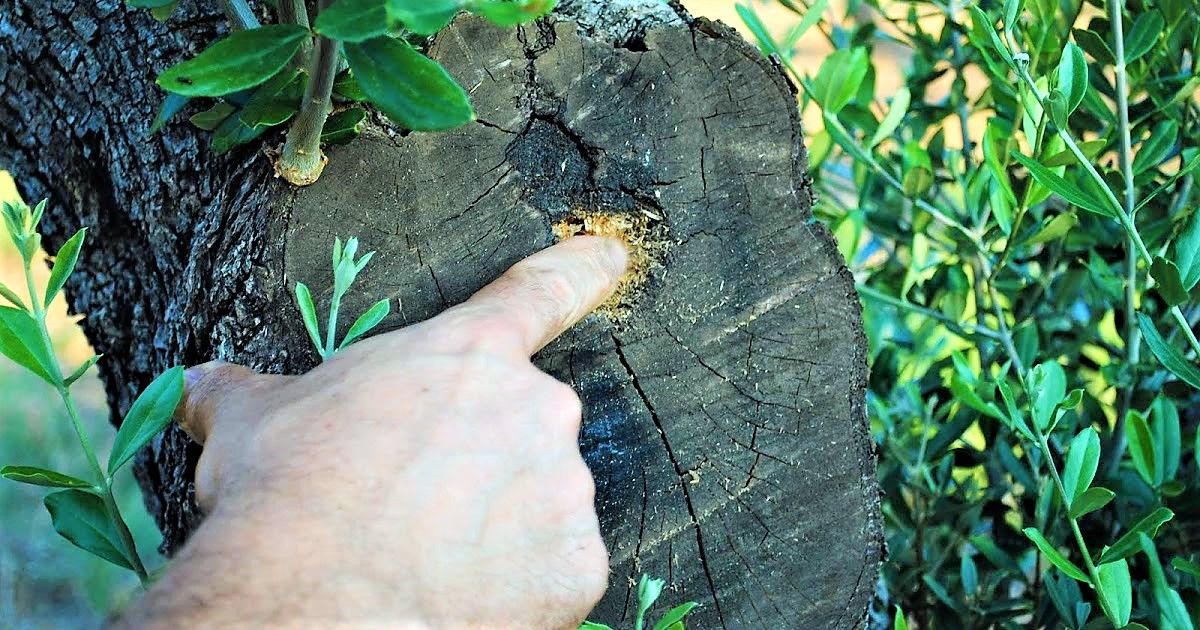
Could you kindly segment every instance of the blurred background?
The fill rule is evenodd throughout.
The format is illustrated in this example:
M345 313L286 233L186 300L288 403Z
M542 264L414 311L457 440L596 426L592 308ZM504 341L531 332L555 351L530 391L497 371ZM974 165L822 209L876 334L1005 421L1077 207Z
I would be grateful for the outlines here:
M53 530L42 500L47 491L38 487L0 480L0 628L18 630L37 628L96 628L138 594L137 579L132 573L102 561L62 540ZM0 465L35 465L90 479L83 455L56 393L49 385L7 360L0 357ZM117 497L141 552L152 570L164 562L155 549L162 538L143 504L129 467L123 468L116 483ZM94 369L72 387L86 426L103 459L107 456L115 432L110 423L104 391ZM74 367L94 353L78 324L80 317L69 314L62 295L50 307L51 332L61 364ZM740 29L753 42L736 13L733 0L691 0L683 3L696 15L717 19ZM0 225L0 281L11 287L24 287L23 265L6 232ZM755 3L769 28L780 33L795 20L785 18L786 10L775 3ZM829 48L818 41L812 50L799 45L796 63L810 59L815 67ZM0 170L0 200L17 201L19 197L10 173ZM37 264L35 274L43 284L49 268Z
M55 533L42 502L45 489L0 479L0 629L99 627L109 612L117 609L135 593L138 581L132 573L97 558L69 544ZM35 465L90 479L91 474L57 393L45 382L6 359L0 358L0 465ZM116 433L108 422L108 410L101 382L93 369L72 387L86 427L104 461ZM160 539L156 527L143 506L139 490L127 466L116 480L117 499L143 554L155 567L162 563L155 550ZM59 362L74 368L93 353L75 317L68 314L64 298L60 295L49 310L51 332ZM25 286L22 262L4 228L0 227L0 281L12 288ZM0 170L0 201L19 201L12 177ZM45 264L34 267L38 283L44 285L49 272Z

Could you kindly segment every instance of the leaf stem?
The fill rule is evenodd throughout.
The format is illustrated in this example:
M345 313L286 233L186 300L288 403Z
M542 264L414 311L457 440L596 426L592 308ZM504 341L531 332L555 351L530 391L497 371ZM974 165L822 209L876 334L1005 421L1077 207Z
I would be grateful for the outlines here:
M1111 622L1116 623L1116 615L1112 605L1099 585L1101 583L1097 568L1092 560L1091 556L1076 519L1068 514L1067 519L1070 524L1075 540L1092 582L1090 586L1097 595L1103 613ZM1039 446L1042 451L1056 488L1062 501L1064 509L1069 511L1067 495L1049 445L1048 438L1036 421L1030 424L1036 433Z
M294 186L305 186L317 181L327 161L320 148L321 132L327 117L332 110L331 96L339 54L339 42L325 37L317 37L314 53L309 55L308 73L309 77L300 110L290 126L282 153L276 167L277 172ZM325 8L328 0L321 0L320 8Z
M981 337L995 341L1001 339L1001 334L990 328L982 326L976 326L972 329L968 330L951 318L925 307L887 294L865 284L858 284L857 289L862 297L874 300L933 319L945 326L951 331L964 338L971 339Z
M1131 240L1137 253L1147 266L1153 263L1153 258L1145 244L1131 216L1123 211L1122 203L1118 200L1107 183L1083 153L1078 145L1066 130L1058 129L1057 133L1087 173L1099 186L1116 212L1117 218ZM1171 315L1183 330L1190 346L1200 356L1200 341L1192 330L1179 307L1171 307ZM1040 92L1025 66L1018 64L1018 71L1037 99L1048 109L1047 96Z
M75 433L91 469L109 518L115 525L126 556L132 562L134 570L143 586L148 583L148 575L138 553L130 532L122 516L112 491L112 478L107 475L100 463L93 445L85 429L69 388L65 382L56 356L49 367L56 384L56 389L65 407ZM53 346L46 322L46 311L42 301L39 297L32 271L31 257L26 257L24 264L25 277L33 314L45 347L53 355Z
M340 296L335 294L331 301L327 327L326 343L322 359L327 360L333 356L336 350L335 341L337 322L340 304Z

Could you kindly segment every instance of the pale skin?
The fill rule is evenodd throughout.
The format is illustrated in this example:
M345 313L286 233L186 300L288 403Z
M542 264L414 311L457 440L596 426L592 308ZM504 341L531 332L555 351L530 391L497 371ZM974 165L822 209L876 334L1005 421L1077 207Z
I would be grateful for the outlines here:
M231 364L209 364L189 371L189 385L176 419L204 446L195 475L196 495L207 518L162 576L116 626L120 627L223 627L576 628L603 594L608 580L607 556L593 504L594 484L577 446L582 404L571 388L538 370L528 358L607 299L627 266L627 255L618 240L577 236L527 258L465 302L425 322L360 342L303 376L267 376Z

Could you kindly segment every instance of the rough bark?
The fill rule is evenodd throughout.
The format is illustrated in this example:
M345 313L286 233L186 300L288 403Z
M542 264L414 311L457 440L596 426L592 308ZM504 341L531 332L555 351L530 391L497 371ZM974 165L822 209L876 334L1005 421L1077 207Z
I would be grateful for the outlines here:
M623 14L618 20L587 0L566 3L564 16L508 31L461 17L430 49L471 92L479 122L445 134L402 134L378 124L356 142L334 151L322 181L298 192L281 185L253 148L219 158L206 149L204 135L179 122L150 140L141 138L157 101L152 72L198 49L218 28L217 14L192 13L163 26L112 1L59 0L46 10L25 2L0 17L0 167L13 170L28 198L51 197L56 208L45 226L53 246L79 225L92 225L91 242L69 295L98 351L114 410L122 412L153 375L172 364L223 358L274 372L301 372L313 363L288 287L302 279L321 297L329 290L328 252L333 235L356 235L377 254L347 309L350 313L385 295L402 301L387 323L391 328L428 317L465 297L520 258L553 242L550 224L579 209L650 215L671 245L629 318L617 323L594 315L537 355L537 365L574 386L586 403L581 446L598 482L597 505L612 558L612 586L594 617L616 625L633 615L632 583L642 571L669 579L667 600L698 599L694 627L859 627L876 579L882 544L872 446L864 415L865 345L853 283L827 231L811 217L812 194L793 91L777 68L724 26L690 18L677 7ZM138 457L137 471L170 552L200 523L189 478L198 450L174 427Z

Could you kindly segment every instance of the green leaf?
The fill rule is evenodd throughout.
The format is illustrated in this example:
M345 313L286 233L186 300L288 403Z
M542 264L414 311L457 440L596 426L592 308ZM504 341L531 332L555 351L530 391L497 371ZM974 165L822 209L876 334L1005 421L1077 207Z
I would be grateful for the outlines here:
M868 71L869 58L865 48L858 48L838 50L826 57L812 83L813 97L821 107L824 113L836 116L852 99Z
M1161 525L1173 518L1174 514L1170 509L1163 507L1158 507L1139 520L1111 546L1103 550L1098 563L1102 564L1129 557L1137 553L1140 547L1140 535L1144 534L1152 538L1156 535Z
M761 51L766 55L776 55L783 59L783 53L752 5L739 2L735 4L735 9L739 16L758 42Z
M44 340L40 326L33 316L21 309L0 306L0 353L52 385L59 385L56 359Z
M499 27L511 27L528 22L548 14L556 5L556 0L521 0L511 1L489 0L477 0L467 5L469 11L486 19ZM412 2L419 2L422 0L408 0Z
M1181 462L1181 453L1182 441L1180 421L1177 408L1170 399L1164 396L1158 396L1151 407L1151 414L1150 430L1158 455L1156 461L1157 465L1156 478L1163 480L1174 480Z
M1150 580L1155 601L1161 614L1161 622L1160 627L1175 630L1195 630L1189 614L1178 592L1169 586L1156 549L1150 538L1144 534L1139 534L1139 543L1141 550L1148 558Z
M887 113L876 130L867 146L868 149L873 148L894 132L902 121L908 110L911 99L911 94L908 88L901 86L893 97Z
M211 107L190 117L190 122L197 128L208 131L213 131L219 126L231 115L238 109L235 106L226 102L222 101L216 103Z
M333 86L333 94L347 100L357 102L367 100L367 96L362 91L353 75L353 73L347 69L338 75Z
M934 183L934 174L931 160L927 151L917 142L911 141L905 144L902 163L903 169L902 189L908 197L914 198L923 196Z
M1059 404L1066 397L1066 377L1061 365L1053 361L1049 361L1035 366L1031 371L1029 380L1030 386L1029 394L1032 404L1032 408L1035 424L1044 431L1049 427Z
M984 401L974 389L957 374L951 376L950 388L955 397L958 401L979 412L991 417L998 419L1003 418L1003 414L996 405Z
M170 422L182 396L184 388L184 368L179 365L166 371L151 382L136 399L121 423L114 441L107 468L108 475L112 475Z
M173 13L177 7L179 0L170 0L172 1L168 4L150 9L151 16L156 20L160 22L165 22Z
M1074 153L1069 147L1058 152L1043 160L1043 164L1050 168L1054 168L1073 165L1078 161ZM1078 143L1078 147L1085 156L1090 159L1094 159L1108 144L1107 140L1100 139L1088 141Z
M117 529L102 498L91 492L78 489L71 489L50 494L45 497L44 503L51 517L54 528L58 533L76 546L116 565L132 570L134 563L122 550Z
M1195 151L1190 157L1188 157L1190 149L1184 149L1182 153L1186 161L1185 165L1178 171L1157 187L1148 194L1144 195L1135 207L1135 213L1146 205L1158 195L1166 190L1174 188L1177 180L1188 174L1200 165L1200 150Z
M903 610L897 605L893 628L895 630L908 630L908 625Z
M302 320L313 344L320 352L323 348L320 334L316 309L310 291L306 285L301 282L297 282L295 289L297 301L297 305L301 313Z
M1137 313L1139 327L1148 346L1161 363L1169 370L1181 379L1196 389L1200 389L1200 369L1190 363L1178 349L1168 343L1159 332L1153 322L1145 314Z
M74 269L84 240L87 227L77 231L60 249L56 254L54 264L48 282L43 302L45 307L49 307Z
M64 385L69 387L86 373L103 355L95 354L84 361L77 369L64 379Z
M431 35L439 31L448 24L462 7L462 0L387 0L387 11L390 18L403 24L406 29L418 35Z
M1068 42L1062 54L1057 70L1058 86L1065 98L1065 107L1064 118L1074 112L1084 98L1089 85L1087 65L1083 50L1076 44Z
M1155 256L1149 272L1156 282L1156 289L1169 306L1176 306L1187 301L1189 297L1188 292L1183 285L1178 267L1172 262L1160 256Z
M1078 217L1073 213L1069 212L1056 215L1049 221L1033 236L1024 243L1027 245L1034 245L1056 240L1065 236L1078 224Z
M188 96L220 96L253 87L269 79L281 70L299 50L304 40L310 36L310 31L302 26L288 24L277 24L233 33L215 43L196 57L171 67L157 77L158 86L171 92Z
M1063 197L1066 201L1083 209L1110 218L1118 218L1116 211L1107 200L1099 198L1070 182L1035 160L1018 152L1013 151L1012 156L1026 167L1035 181Z
M993 74L999 77L1006 77L1008 68L1014 65L1013 59L1006 46L996 31L992 19L977 6L973 5L968 8L972 18L970 41L985 54L985 61ZM1005 65L1001 65L992 59L992 55L998 56Z
M316 32L328 38L345 42L359 42L387 34L390 26L388 7L388 0L337 0L334 4L320 11L313 25Z
M168 93L164 98L160 106L156 115L146 133L147 137L153 135L158 132L167 121L178 113L187 105L191 98L180 94Z
M1112 613L1117 617L1111 620L1118 629L1129 623L1132 606L1132 584L1127 562L1124 558L1116 561L1102 564L1097 567L1099 582L1098 589L1113 607Z
M1129 410L1126 415L1126 434L1128 439L1130 455L1139 474L1148 485L1155 488L1161 485L1161 479L1156 477L1157 464L1156 460L1157 456L1149 428L1143 415L1135 410Z
M1200 564L1186 559L1177 557L1172 560L1172 566L1178 571L1186 573L1190 575L1195 579L1200 580Z
M1182 286L1185 291L1191 291L1200 279L1200 211L1196 211L1189 216L1183 229L1172 244L1173 255L1172 260L1178 270Z
M960 559L960 580L962 584L964 592L969 596L973 596L978 590L978 569L972 557L968 554L963 554Z
M793 41L797 41L813 26L819 23L825 11L828 7L830 0L817 0L809 5L803 12L803 16L790 35Z
M635 630L642 630L644 623L645 614L654 603L656 602L665 586L665 581L659 579L651 578L647 575L643 574L640 578L638 586L638 600L637 611L635 619Z
M1179 128L1178 124L1172 120L1163 120L1158 123L1150 134L1142 143L1133 159L1132 168L1136 175L1158 166L1168 155L1178 140Z
M1031 539L1048 560L1070 577L1084 583L1091 583L1086 574L1057 550L1036 528L1028 527L1023 530L1026 536Z
M1015 399L1005 379L1001 378L996 384L1005 403L1008 414L1008 418L1012 423L1012 427L1027 439L1031 441L1037 440L1024 418L1022 413L1015 403Z
M93 484L83 480L61 473L37 467L27 466L4 466L0 471L0 475L10 480L33 485L49 487L91 489Z
M367 115L366 110L357 105L331 115L326 121L322 129L321 144L343 144L347 143L360 135L365 123Z
M475 117L465 92L440 65L419 53L406 43L389 37L381 37L358 43L348 43L344 45L347 60L362 90L387 116L408 129L429 131L449 129L468 123Z
M1078 433L1071 441L1065 465L1061 479L1066 492L1065 502L1068 507L1072 506L1075 499L1085 492L1091 485L1098 467L1100 452L1099 437L1095 430L1089 426Z
M584 621L579 628L579 630L615 630L607 625L588 621Z
M653 630L667 630L672 626L682 621L686 615L700 604L694 601L679 605L673 608L658 621L653 628Z
M158 8L171 5L178 0L126 0L126 2L130 7L147 9Z
M25 305L23 301L12 289L0 282L0 295L6 299L21 311L29 312L29 308Z
M1077 496L1073 501L1069 509L1069 514L1071 518L1078 519L1089 513L1101 509L1110 502L1115 496L1114 492L1102 487L1091 487Z
M352 325L344 338L338 348L339 350L356 341L380 323L390 313L390 307L388 299L384 299L377 302L367 311L360 316Z
M1094 31L1081 29L1074 29L1072 32L1075 40L1079 45L1083 49L1100 63L1110 65L1115 63L1115 55L1103 37Z
M260 136L268 127L260 127L252 128L243 123L240 116L230 116L224 120L214 132L211 142L213 151L220 155L236 147L252 141Z
M287 121L299 110L308 77L296 69L285 69L257 88L243 107L239 117L243 124L252 128L275 126Z
M1165 24L1162 15L1156 11L1151 10L1142 13L1135 19L1126 36L1124 50L1126 64L1134 62L1152 49L1158 41L1158 37L1164 32Z

